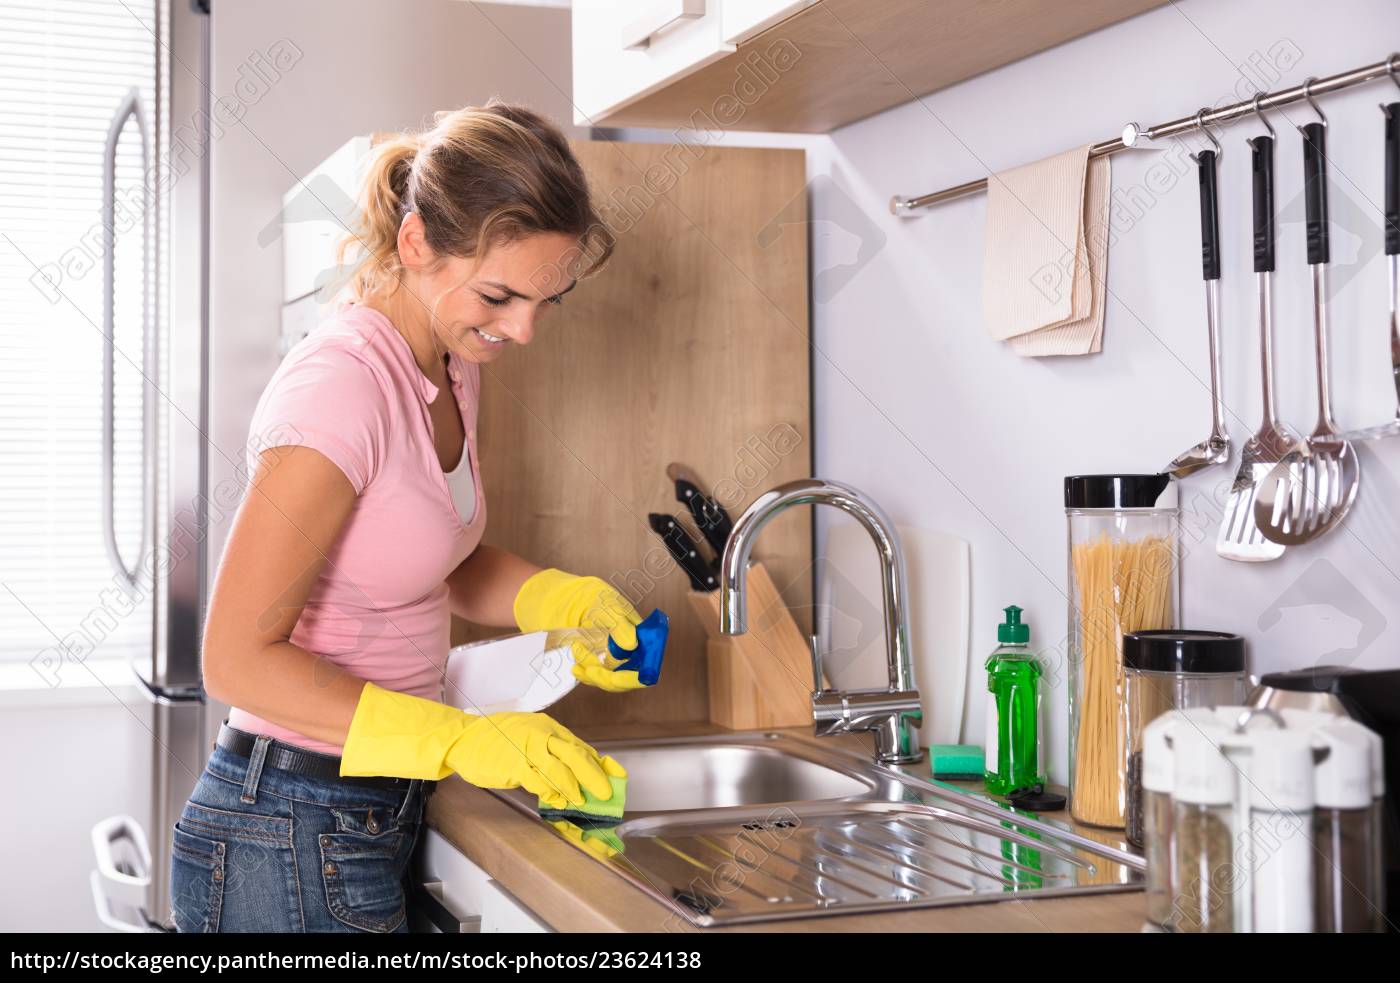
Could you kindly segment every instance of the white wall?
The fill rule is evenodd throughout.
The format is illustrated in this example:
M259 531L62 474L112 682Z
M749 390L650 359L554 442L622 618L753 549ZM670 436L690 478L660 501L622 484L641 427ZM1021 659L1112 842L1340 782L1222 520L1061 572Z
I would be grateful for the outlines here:
M1198 189L1195 174L1186 169L1145 208L1115 218L1104 351L1093 357L1023 360L985 335L980 312L985 196L943 204L909 220L889 215L890 196L922 194L1116 135L1127 121L1156 124L1215 105L1381 60L1395 47L1395 5L1385 0L1346 0L1321 7L1302 0L1181 1L822 136L732 133L718 137L722 145L794 145L808 148L812 241L816 471L873 495L898 521L946 531L971 541L973 626L965 741L981 742L983 665L1005 605L1020 604L1057 679L1047 698L1053 777L1064 781L1067 710L1062 643L1067 629L1066 540L1061 479L1068 474L1154 471L1209 432L1208 364L1199 255ZM1273 563L1248 565L1222 560L1213 551L1218 518L1238 461L1185 481L1184 625L1238 632L1248 639L1254 672L1341 662L1363 668L1400 665L1400 443L1363 448L1364 485L1354 510L1340 530ZM1386 278L1381 227L1381 102L1400 98L1388 81L1325 97L1332 176L1334 410L1343 427L1381 422L1396 413L1386 342ZM1279 224L1276 356L1280 413L1297 431L1309 432L1316 418L1310 289L1303 245L1300 138L1292 127L1312 117L1291 106L1270 116L1280 136L1275 167ZM1263 128L1244 122L1226 129L1221 191L1224 276L1224 396L1236 448L1259 426L1261 411L1252 265L1247 137ZM1148 168L1183 155L1169 151L1113 157L1114 197L1145 186ZM669 135L636 129L623 139L657 139Z
M891 194L921 194L1113 135L1129 120L1155 124L1215 104L1383 59L1395 45L1395 6L1385 0L1349 0L1321 7L1301 0L1240 0L1226 4L1186 0L837 131L814 154L813 170L832 179L814 186L813 216L835 223L814 241L815 275L851 260L824 253L841 245L842 229L884 244L833 297L815 297L817 462L819 474L852 480L902 520L948 530L973 543L973 667L992 649L1001 606L1023 605L1038 646L1056 646L1066 631L1066 551L1061 482L1065 474L1155 470L1209 432L1208 366L1199 257L1198 189L1189 172L1140 217L1115 223L1104 352L1087 358L1023 360L983 334L980 295L985 197L947 203L913 220L894 219L885 208ZM1340 530L1271 564L1247 565L1219 559L1213 547L1220 506L1237 463L1187 479L1181 491L1198 518L1187 522L1183 604L1187 626L1235 631L1248 638L1255 672L1338 662L1363 667L1400 666L1400 447L1399 441L1362 452L1365 485L1354 511ZM1386 276L1381 237L1381 115L1376 102L1400 97L1388 81L1325 98L1332 170L1334 405L1343 427L1379 422L1395 413L1386 342ZM1261 413L1250 243L1248 137L1261 128L1240 123L1223 134L1224 394L1236 447L1258 427ZM1277 353L1281 415L1304 433L1316 418L1308 277L1302 235L1300 138L1290 124L1308 121L1308 111L1293 106L1271 118L1280 136L1276 169L1280 222ZM1113 158L1114 189L1139 185L1161 154L1142 153ZM1064 780L1065 693L1062 681L1050 698L1056 778ZM966 737L981 735L981 700L970 704ZM1262 76L1252 64L1280 65L1287 70Z
M0 892L0 930L7 932L102 931L90 892L89 875L95 865L89 834L95 822L120 813L142 818L148 810L151 784L150 707L136 687L113 675L106 688L75 686L36 694L37 700L17 691L0 693L0 742L6 748L3 767L8 813L0 846L0 864L7 890Z

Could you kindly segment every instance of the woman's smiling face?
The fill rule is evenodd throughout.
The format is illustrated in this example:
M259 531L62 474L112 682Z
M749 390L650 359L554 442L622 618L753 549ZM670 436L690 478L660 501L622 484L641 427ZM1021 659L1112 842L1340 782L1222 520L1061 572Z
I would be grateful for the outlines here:
M572 273L579 260L579 238L563 233L540 233L490 247L479 257L435 257L422 240L422 223L416 214L408 215L400 231L400 256L414 283L408 284L431 316L433 329L455 352L472 361L482 363L493 361L510 345L528 345L540 320L559 304L576 283Z

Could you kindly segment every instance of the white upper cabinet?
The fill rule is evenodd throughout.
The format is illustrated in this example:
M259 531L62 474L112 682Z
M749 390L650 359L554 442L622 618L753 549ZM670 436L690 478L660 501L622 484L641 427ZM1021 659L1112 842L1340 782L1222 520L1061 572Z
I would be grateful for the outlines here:
M575 124L600 125L610 113L734 52L738 43L810 4L815 0L587 0L574 0L572 8Z
M799 11L815 4L816 0L739 0L723 0L721 35L723 42L732 45L737 45L753 37Z

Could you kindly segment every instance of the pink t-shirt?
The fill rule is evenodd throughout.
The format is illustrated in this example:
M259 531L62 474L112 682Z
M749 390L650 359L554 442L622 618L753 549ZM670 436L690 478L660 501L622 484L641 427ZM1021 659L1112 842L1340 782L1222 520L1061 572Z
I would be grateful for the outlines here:
M358 497L343 531L331 550L290 637L293 643L362 678L386 688L436 700L441 699L444 667L450 644L450 612L445 578L478 546L484 530L485 506L477 459L475 427L480 388L479 366L451 356L448 372L464 426L477 502L470 523L462 524L434 446L428 405L439 391L421 371L406 340L381 313L360 305L346 305L290 351L264 391L250 427L249 468L268 447L297 445L316 449L345 473ZM231 726L329 754L339 754L341 747L313 740L234 707L228 718Z

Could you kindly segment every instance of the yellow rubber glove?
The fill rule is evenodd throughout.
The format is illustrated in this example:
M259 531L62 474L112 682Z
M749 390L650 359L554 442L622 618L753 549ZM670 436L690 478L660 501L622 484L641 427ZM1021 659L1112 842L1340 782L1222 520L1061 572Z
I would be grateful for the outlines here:
M565 838L580 848L604 861L624 851L624 846L613 830L608 828L585 830L573 822L566 820L554 820L549 823Z
M575 576L556 569L547 569L530 577L520 588L513 605L514 616L521 630L527 632L563 628L604 628L621 649L632 650L638 645L635 628L643 619L624 597L600 578Z
M582 682L608 692L624 692L645 688L636 670L615 671L623 663L610 654L607 645L607 635L599 630L599 639L577 638L570 642L570 651L575 663L571 670L573 675Z
M601 801L612 798L609 774L625 778L625 769L612 758L603 756L553 719L541 713L502 713L478 716L432 701L365 683L341 754L341 776L376 776L439 780L454 773L475 786L500 789L522 787L553 808L584 805L581 787Z

